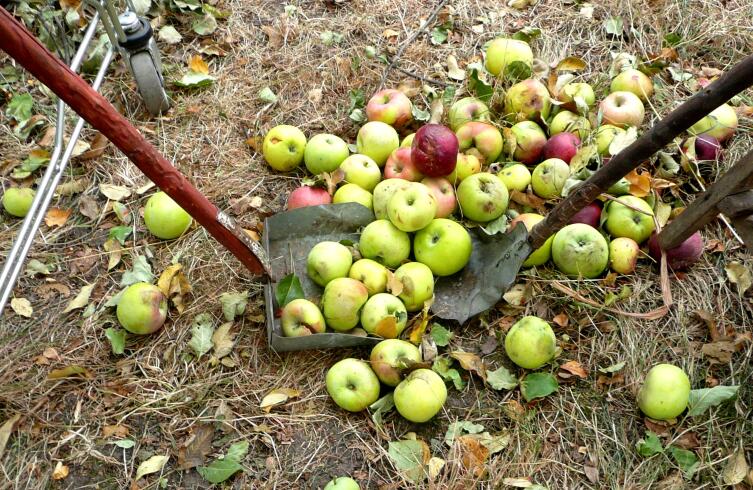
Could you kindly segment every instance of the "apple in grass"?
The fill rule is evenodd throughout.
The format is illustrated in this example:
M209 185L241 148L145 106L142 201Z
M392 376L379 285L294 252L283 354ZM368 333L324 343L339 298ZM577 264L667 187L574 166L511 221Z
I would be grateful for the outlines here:
M281 324L283 335L290 337L295 337L306 336L318 333L323 333L326 328L325 321L319 308L313 303L304 299L295 299L284 306L282 310L281 319Z
M270 130L266 135L263 141L262 149L262 153L269 166L278 171L286 172L297 168L303 160L307 141L305 136L301 130L296 127L289 125L278 125Z
M397 128L402 127L412 121L412 104L410 100L403 92L393 89L385 89L374 94L368 102L365 109L367 117L369 121L380 121Z
M346 277L341 277L332 280L325 286L321 301L323 315L327 326L339 332L350 330L359 323L361 309L368 299L368 289L359 281Z
M411 422L420 423L428 421L440 411L446 401L447 393L446 387L441 377L430 369L418 369L413 371L402 381L398 384L394 391L394 397L395 407L400 415Z
M533 62L533 54L529 44L524 41L506 38L495 38L488 46L485 55L485 67L490 74L503 78L510 78L519 79L530 75Z
M431 299L434 293L434 278L431 270L427 265L417 262L410 262L400 266L395 272L395 278L399 280L403 286L402 292L398 296L403 302L408 312L419 311L423 308L425 302Z
M137 282L127 287L123 292L117 305L116 314L118 321L123 328L131 333L141 335L149 334L158 330L165 323L168 308L167 300L162 292L157 286L143 282Z
M513 125L510 129L515 137L516 146L513 153L513 159L527 165L533 164L539 161L547 140L545 133L539 125L532 121L523 121Z
M669 364L659 364L650 369L637 395L637 402L641 411L650 418L657 420L668 420L676 418L687 408L691 388L690 381L686 373L679 367Z
M599 227L602 208L599 201L594 201L584 207L572 216L569 223L582 223L587 224L595 228Z
M371 158L380 167L384 166L388 157L395 149L399 147L399 137L396 131L392 126L380 121L370 121L363 125L358 132L356 141L357 153L365 155Z
M556 348L556 337L549 323L537 316L524 316L513 325L505 336L505 349L507 357L517 365L526 369L538 369L554 359Z
M525 165L521 164L513 164L503 168L496 176L504 183L509 192L515 190L523 193L531 182L531 173Z
M287 209L290 210L308 206L314 206L332 203L332 198L326 189L304 185L297 188L290 193L287 203Z
M448 175L455 169L459 147L458 137L448 127L438 124L426 124L418 130L412 144L411 158L414 165L424 176L435 177Z
M352 265L348 273L348 277L358 280L363 283L366 287L370 296L387 291L388 271L385 266L371 259L364 258L357 261Z
M406 136L405 137L400 144L400 148L409 148L412 146L412 142L415 136L415 133L411 133Z
M419 349L409 342L398 339L388 339L378 343L371 351L370 360L371 366L373 370L383 384L394 387L398 385L402 379L405 368L409 367L413 364L422 362L421 355Z
M686 154L690 153L691 145L695 156L695 160L700 161L711 161L722 160L721 145L719 141L715 138L706 134L702 134L696 137L689 138L682 143L681 150Z
M403 179L393 178L389 178L380 182L375 188L373 194L373 210L377 219L388 219L387 204L397 190L406 187L410 182Z
M388 293L379 293L370 297L364 306L361 312L361 324L365 331L370 334L389 339L393 339L398 337L406 327L408 317L406 308L402 301L397 297Z
M610 124L606 124L597 128L596 137L597 152L602 156L610 156L609 148L615 137L626 132L625 129Z
M448 276L456 273L465 267L470 259L472 251L472 241L469 233L460 223L447 219L440 218L432 221L428 226L417 232L414 238L414 254L417 261L427 265L435 276Z
M491 124L483 122L468 122L457 129L456 134L460 151L465 153L472 154L478 158L482 163L491 163L495 161L502 151L503 145L503 141L502 136L499 130Z
M555 234L551 250L553 262L560 271L571 277L596 278L607 268L609 256L608 243L598 230L586 224L577 223L568 225Z
M613 237L626 237L631 239L640 244L650 237L655 228L653 209L645 200L631 195L619 197L619 201L612 201L606 205L602 213L606 213L606 219L604 223L604 227Z
M565 183L570 175L570 166L564 161L557 158L550 158L542 162L535 167L531 179L531 187L536 195L545 199L550 199L560 197Z
M349 156L350 152L347 143L339 137L331 134L317 134L311 138L305 146L304 155L304 162L306 167L309 172L315 175L332 172L338 169L341 163Z
M543 245L531 253L523 263L523 267L530 267L542 265L549 261L551 257L551 247L554 236L554 234L547 239ZM509 230L513 230L518 223L523 223L529 233L533 229L535 225L544 220L544 216L534 213L522 213L510 221Z
M411 157L411 147L400 147L392 152L387 161L384 168L384 179L391 179L397 178L409 181L420 181L423 177L413 163Z
M380 388L379 380L369 365L364 361L351 358L346 358L336 363L328 370L325 380L326 389L333 400L339 407L351 412L358 412L364 410L379 398Z
M355 184L367 191L371 192L381 180L381 172L380 168L373 159L365 155L359 154L355 154L346 158L339 167L344 173L344 181L348 183Z
M718 141L723 143L733 136L738 126L738 118L734 108L727 104L723 104L699 121L694 124L688 131L691 135L707 135L716 138Z
M438 206L437 201L432 192L426 185L414 182L401 189L397 190L389 201L387 207L388 216L391 223L397 228L405 232L411 232L419 230L427 225L435 218Z
M324 490L360 490L360 487L356 481L349 477L344 476L340 476L335 478L328 483L324 488Z
M447 180L454 184L459 184L464 179L473 174L480 172L482 167L480 160L474 155L459 153L457 157L456 166L454 170L447 176Z
M445 218L451 215L455 210L457 206L457 202L454 188L450 181L444 178L431 178L427 177L420 182L428 187L434 196L437 202L437 209L435 215L436 218Z
M371 223L364 228L359 239L359 251L364 258L371 259L389 268L393 268L397 267L409 257L411 248L410 238L406 232L401 230L396 227L388 220L380 219Z
M191 216L184 210L169 196L164 192L160 191L151 196L147 201L144 210L144 221L147 228L152 234L162 239L173 239L182 235L190 226L192 222Z
M310 251L307 257L307 274L318 285L324 287L331 281L336 278L347 277L352 264L352 255L348 247L340 243L331 241L324 241L315 245Z
M480 100L472 97L466 97L455 102L450 108L448 114L449 126L454 131L464 124L471 121L478 121L489 122L491 115L488 106Z
M590 133L592 128L589 120L588 119L573 112L564 110L557 113L552 119L549 125L549 131L551 136L566 132L577 134L580 139L586 138Z
M578 82L572 82L563 86L559 92L557 98L563 103L561 107L570 111L580 112L578 106L577 108L576 98L580 98L589 108L595 104L595 94L592 87L588 83Z
M30 188L11 187L5 190L2 200L3 206L7 213L13 216L21 218L25 217L30 209L35 196L35 191Z
M703 238L698 230L678 246L665 251L669 268L675 271L681 271L685 270L698 261L702 255L705 249ZM661 248L655 231L648 240L648 247L650 256L655 260L658 265L661 261Z
M577 152L581 142L579 137L573 133L565 132L554 135L550 138L545 145L542 153L544 159L549 159L556 158L565 161L568 165Z
M611 92L627 91L632 93L639 97L644 103L653 95L654 91L653 83L647 75L636 69L630 68L618 74L612 81L610 87Z
M495 175L485 172L470 176L462 181L457 190L457 199L464 217L477 222L489 222L499 217L506 211L509 201L509 193L503 182Z
M639 127L643 122L645 110L644 106L640 98L631 92L621 91L609 94L600 104L600 110L602 114L602 122L608 124L623 128L632 126Z
M640 251L640 247L633 239L625 237L619 237L612 240L609 244L609 264L611 269L616 272L622 274L630 274L634 272Z
M525 120L536 121L542 121L547 119L551 108L551 101L549 93L546 87L540 81L533 79L527 79L514 85L507 91L504 101L504 111L507 119L511 122L520 122Z
M348 184L341 186L335 193L332 199L332 203L340 203L353 202L361 204L369 209L373 209L373 197L370 192L355 184L348 183Z

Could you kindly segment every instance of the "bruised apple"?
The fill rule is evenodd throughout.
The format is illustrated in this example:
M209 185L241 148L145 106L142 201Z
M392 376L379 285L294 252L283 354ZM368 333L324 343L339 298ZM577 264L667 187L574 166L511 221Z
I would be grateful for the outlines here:
M421 357L419 349L409 342L398 339L388 339L378 343L372 350L370 357L371 366L374 371L381 382L389 386L397 386L402 379L405 368L409 367L413 364L421 362Z
M621 274L631 274L635 269L640 249L639 245L635 241L630 238L624 237L620 237L613 240L609 243L609 264L612 270Z
M504 101L504 109L507 119L512 122L518 122L526 120L538 121L547 119L551 108L551 101L549 93L546 87L540 81L533 79L528 79L514 85L507 91Z
M397 190L405 187L409 185L409 181L398 178L388 178L378 183L373 192L373 208L376 219L388 219L387 208L389 201Z
M143 335L155 332L164 324L167 314L167 299L157 286L143 282L138 282L127 287L123 292L117 305L116 314L118 321L126 331L136 334Z
M412 104L409 98L401 91L394 89L385 89L374 94L367 104L365 109L367 117L369 121L380 121L398 128L404 126L412 120Z
M457 199L464 217L477 222L489 222L501 216L507 209L509 202L509 193L503 182L494 174L484 172L474 174L463 180L457 188Z
M368 333L389 339L393 339L399 336L406 327L407 319L407 311L402 301L397 297L388 293L379 293L370 297L364 306L361 312L361 325Z
M318 307L313 303L304 299L295 299L284 306L281 315L281 327L284 335L288 337L293 337L306 336L324 332L326 327L324 319Z
M413 163L419 172L430 177L447 176L455 169L459 147L458 137L448 127L438 124L428 124L423 126L417 131L412 144L412 151L411 155Z
M396 227L388 220L384 219L380 219L371 223L364 228L361 234L359 242L359 248L361 255L365 258L371 259L389 268L395 268L409 257L411 246L409 235Z
M384 179L392 179L396 178L408 181L420 181L423 177L412 162L410 147L400 147L392 152L387 161L384 168Z
M397 190L389 201L387 207L387 211L389 219L395 227L405 232L413 232L419 230L427 225L435 218L438 206L437 200L431 190L425 184L413 182L404 188Z
M525 165L519 164L514 164L503 168L497 175L500 180L504 183L509 192L515 190L524 193L531 181L531 173Z
M531 165L539 161L547 140L545 133L538 124L532 121L523 121L513 125L510 130L515 137L515 148L513 154L513 159L527 165Z
M385 266L371 259L363 258L352 264L347 277L358 280L366 286L370 296L378 293L382 293L386 291L388 276L388 271Z
M403 291L398 295L405 305L407 310L412 312L421 310L425 302L433 297L434 289L434 279L431 269L424 264L417 262L409 262L399 267L395 272L395 278L399 280L403 286Z
M456 130L456 134L459 144L460 151L476 156L483 163L491 163L495 161L502 151L503 143L502 136L499 130L494 126L488 123L482 122L468 122Z

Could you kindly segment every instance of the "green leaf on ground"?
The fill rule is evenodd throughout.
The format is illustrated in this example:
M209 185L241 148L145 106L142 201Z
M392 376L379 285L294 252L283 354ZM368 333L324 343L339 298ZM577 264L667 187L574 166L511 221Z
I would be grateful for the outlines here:
M125 272L123 274L120 285L123 286L128 286L138 282L152 283L155 278L150 265L145 256L135 256L133 261L133 265L132 269Z
M447 329L442 325L437 323L433 323L432 325L430 334L432 338L437 346L444 347L448 345L450 341L454 336L454 333Z
M448 37L448 30L443 24L442 26L438 26L434 28L431 32L431 43L435 45L439 45L447 41Z
M47 150L39 149L31 151L26 159L22 163L21 165L13 169L12 178L17 179L23 179L29 176L33 172L42 166L48 163L50 159L50 155Z
M175 82L176 86L187 88L196 88L205 87L211 85L216 79L213 75L198 72L190 71L179 80Z
M698 468L700 463L696 455L691 451L673 446L669 446L668 449L673 458L683 472L686 479L690 479Z
M432 370L438 373L446 381L452 381L455 387L458 391L462 391L465 387L465 383L462 378L459 371L451 366L453 362L452 359L445 357L438 357L433 361Z
M546 373L531 373L524 378L521 384L521 391L525 399L529 402L532 400L545 397L555 392L559 387L557 380L552 374Z
M513 39L524 41L528 43L541 36L541 29L537 28L529 27L525 27L512 35Z
M342 42L344 38L342 34L328 30L321 33L320 36L320 40L324 45L329 46L333 46L334 44L338 44Z
M135 13L140 16L144 16L148 12L151 7L152 0L132 0L133 5Z
M137 481L144 476L155 473L160 472L168 460L170 456L162 455L155 455L144 461L138 466L134 480Z
M641 439L637 442L636 447L638 454L644 457L649 457L659 453L663 452L662 443L655 432L647 431L644 438Z
M276 94L268 86L259 91L258 96L261 101L267 103L271 104L277 102L278 98Z
M463 434L478 434L485 430L483 425L474 423L469 421L458 421L450 424L446 432L444 439L445 443L451 447L455 439L455 438Z
M365 97L364 93L362 89L351 89L349 92L349 105L348 112L351 113L355 109L361 109L365 107Z
M113 442L114 445L123 449L129 449L135 446L135 441L134 441L130 439L124 439Z
M430 112L428 110L424 110L420 109L417 105L413 105L412 110L412 115L415 120L424 122L429 120L431 116Z
M8 117L15 120L17 123L21 124L30 119L32 115L33 99L30 93L25 93L21 94L17 94L11 98L10 102L9 102L5 112Z
M300 281L295 274L290 274L282 279L278 285L275 293L277 302L279 307L282 308L291 301L305 297Z
M215 460L206 467L198 467L197 470L204 479L214 484L218 484L225 481L237 472L243 469L240 463L246 456L248 452L249 444L247 441L232 444L223 458Z
M105 331L105 337L109 340L113 354L120 355L124 353L126 338L126 331L122 329L109 327Z
M603 24L605 31L609 34L615 36L621 36L623 32L623 25L624 27L623 19L618 16L616 17L610 17L605 20Z
M133 228L129 226L116 226L109 229L108 238L113 238L117 240L123 247L127 238L132 232Z
M603 373L606 374L617 372L623 369L626 364L626 361L622 361L615 364L609 366L605 368L599 368L598 371Z
M192 329L192 337L188 344L198 358L207 353L213 347L212 338L214 331L213 324L213 320L210 314L206 313L201 313L194 318Z
M470 76L468 80L468 89L479 99L486 103L488 103L492 96L494 91L493 86L486 82L482 75L485 71L484 67L478 62L469 64L467 68L470 70Z
M376 426L381 428L383 424L383 415L390 411L395 407L393 393L390 392L373 403L368 408L371 413L372 419Z
M518 380L515 375L502 365L499 368L493 371L487 371L487 382L494 390L513 390L518 384Z
M402 440L404 441L389 442L388 447L388 453L395 465L407 478L415 483L419 483L425 478L424 459L425 444L419 441L413 440Z
M235 318L237 316L243 315L247 306L249 295L248 291L238 293L229 293L227 292L220 295L220 302L222 306L223 315L228 322L232 322Z
M711 388L697 389L690 392L688 404L688 416L693 417L703 414L711 407L717 406L726 401L735 397L739 389L739 386L726 386L721 385Z
M497 218L487 223L485 227L480 227L486 234L490 235L494 235L500 233L504 233L506 230L508 225L509 219L506 214L502 214Z
M202 16L197 16L192 23L192 27L193 31L202 36L208 35L213 33L217 28L217 22L214 16L210 14L205 14Z
M175 44L179 43L182 39L182 37L178 31L174 27L170 25L166 25L161 28L158 33L158 39L168 44Z

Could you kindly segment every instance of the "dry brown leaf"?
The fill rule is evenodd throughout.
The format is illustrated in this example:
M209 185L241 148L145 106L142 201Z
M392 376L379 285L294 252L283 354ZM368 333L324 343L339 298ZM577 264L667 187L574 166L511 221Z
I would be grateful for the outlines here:
M734 342L725 340L721 340L702 345L701 352L708 358L711 363L717 363L726 364L731 361L733 353L737 350Z
M58 461L54 469L52 476L53 480L61 480L66 478L69 474L69 467L63 464L62 462Z
M58 369L53 370L48 373L47 379L52 380L67 378L72 377L80 377L88 379L93 379L94 376L92 374L89 370L81 366L77 365L72 365L64 368Z
M481 359L478 355L472 353L460 351L453 351L449 355L458 361L463 369L477 374L482 380L486 381L486 367Z
M746 477L749 470L749 466L746 460L744 449L740 448L732 454L722 473L724 483L728 485L736 485L742 482Z
M656 421L647 417L644 417L644 424L647 428L649 430L660 436L666 436L669 434L669 430L670 422L666 421Z
M556 70L559 71L579 71L583 70L587 67L587 63L581 58L573 56L570 56L560 61L557 65Z
M179 469L186 470L205 464L206 456L212 452L212 442L215 432L214 426L208 423L204 423L197 426L184 444L178 451L177 460Z
M625 179L629 181L630 183L629 193L634 196L639 197L645 197L649 195L651 190L651 178L649 172L641 172L640 174L637 168L625 176Z
M399 296L402 292L404 287L403 283L397 278L393 272L388 270L387 273L387 283L386 287L388 292L395 296Z
M412 98L419 94L421 90L421 84L418 80L412 79L405 79L398 85L397 90L405 94L407 97Z
M706 242L705 249L706 253L717 253L724 252L726 248L724 244L721 240L717 239L711 239Z
M691 450L700 447L700 442L695 432L685 432L680 436L673 441L672 444L687 450Z
M221 359L231 353L234 345L235 335L230 330L233 325L233 322L225 322L212 334L213 352L214 358Z
M114 436L118 438L125 438L128 434L128 428L125 426L117 424L118 425L107 425L103 427L103 438L109 438Z
M409 332L409 341L416 345L420 345L424 334L428 326L429 320L430 319L429 310L433 302L433 296L430 300L426 301L420 315L415 315L406 328Z
M563 312L553 317L552 321L557 325L564 328L568 326L569 322L569 318L567 314Z
M526 411L522 404L516 400L509 400L502 405L502 410L508 418L516 421L521 419L525 415Z
M388 39L393 40L393 38L397 38L399 36L399 32L393 29L389 28L383 31L382 36Z
M311 89L307 94L307 99L313 104L315 105L320 104L323 96L323 91L320 87L315 89Z
M529 191L525 193L515 190L513 190L510 195L510 199L515 202L519 204L524 206L528 206L534 208L541 213L545 213L546 209L545 204L545 200L537 196Z
M569 361L561 365L559 369L566 371L571 374L579 377L582 379L587 379L588 373L582 366L578 361L572 360L574 361Z
M63 183L58 186L55 190L56 195L63 196L68 196L83 192L87 187L89 183L88 179L82 178Z
M584 472L589 481L593 484L597 484L599 481L599 473L597 468L593 466L589 465L584 465Z
M607 375L599 375L597 379L597 384L596 382L598 388L602 388L606 386L619 385L624 385L624 375L621 373L617 373L611 376Z
M50 227L62 227L67 221L71 214L72 210L70 209L63 209L54 207L50 209L46 214L44 219L47 226Z
M475 477L480 478L486 473L486 461L489 455L489 450L476 438L465 435L455 439L461 461L466 470L470 471Z
M55 126L48 126L45 131L42 137L38 142L38 145L44 147L48 147L52 145L54 141L55 133L56 135L56 130Z
M79 160L90 160L99 157L103 155L106 149L109 144L109 140L101 133L98 132L91 141L90 145L90 149L86 151L79 156Z
M122 251L123 249L119 242L114 238L106 240L103 246L104 250L109 254L107 270L109 271L119 264L122 258Z
M96 199L91 196L82 196L79 200L79 213L88 218L94 220L98 217L100 212L98 204Z
M706 324L709 332L709 336L712 341L719 340L722 335L718 329L715 316L711 313L705 310L697 310L693 312L693 313Z
M300 392L298 390L287 388L282 388L278 389L275 389L269 392L263 399L260 404L260 406L267 414L271 411L273 407L281 405L285 403L290 399L300 396Z
M205 74L209 74L209 68L207 63L203 59L200 55L196 54L189 59L188 64L189 69L194 72Z
M5 449L8 441L12 433L15 429L18 422L21 417L21 414L15 414L5 421L1 427L0 425L0 459L2 459L4 454Z
M270 25L264 25L260 28L267 36L271 48L276 49L280 48L283 43L283 37L278 28Z
M746 266L739 262L735 261L730 263L725 266L725 271L730 282L737 285L737 289L740 295L743 295L753 284L753 275L749 267Z

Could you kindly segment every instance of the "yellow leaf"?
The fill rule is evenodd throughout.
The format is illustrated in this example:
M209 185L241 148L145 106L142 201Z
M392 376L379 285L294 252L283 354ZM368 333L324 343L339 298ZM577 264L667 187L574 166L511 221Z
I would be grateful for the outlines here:
M62 227L67 221L72 211L71 209L52 208L45 214L45 222L47 226L51 227L55 226L58 227Z
M157 283L158 288L160 289L165 296L169 296L171 282L173 278L182 268L182 264L173 264L165 269L162 273Z
M476 438L468 436L461 436L455 439L459 452L461 461L464 467L474 475L480 478L486 473L486 461L489 455L489 450Z
M208 65L203 59L200 55L193 55L188 62L188 66L191 71L204 74L209 74L209 69Z
M138 466L136 474L134 481L137 481L144 476L153 473L160 472L168 460L169 456L156 455L144 461Z
M84 286L75 298L69 302L64 311L64 313L77 309L85 307L88 304L91 293L97 282Z
M76 376L80 376L87 379L91 379L94 377L89 370L81 366L77 365L72 365L67 367L50 371L47 378L51 380L72 377Z
M389 38L398 37L399 33L393 29L389 28L385 30L384 30L382 34L382 36L389 39Z
M637 169L631 172L624 178L630 182L629 193L636 197L645 197L649 195L651 188L651 177L647 172L639 173Z
M753 277L749 268L739 262L732 262L724 267L729 281L737 285L738 292L742 296L753 284Z
M581 71L587 67L587 63L582 59L574 56L570 56L560 61L557 66L557 71Z
M404 286L400 279L396 277L392 271L387 270L387 291L393 295L398 297L402 293Z
M158 281L157 285L166 297L170 299L180 313L184 312L185 306L183 300L183 295L191 292L192 288L182 269L182 264L175 264L168 267L161 275Z
M100 192L108 198L115 201L119 201L130 196L131 192L127 187L110 184L100 184L99 188Z
M728 485L736 485L742 482L745 478L748 472L749 468L745 455L745 451L741 449L738 449L729 460L722 474L724 483Z
M11 434L15 429L16 424L21 417L21 414L15 414L6 421L0 428L0 459L2 459L6 446Z
M109 271L119 264L122 258L122 251L123 249L119 242L114 238L110 238L104 243L103 247L105 251L109 254L107 270Z
M444 459L437 457L431 457L428 463L428 471L429 479L434 481L439 474L445 465L446 463Z
M299 397L300 393L298 390L286 388L271 390L263 399L260 404L260 408L264 409L265 413L269 413L273 407L281 405L287 402L291 398Z
M504 478L503 485L510 486L518 488L527 488L533 486L532 482L527 478Z
M28 318L33 314L33 309L29 300L25 298L13 298L10 303L11 307L15 313L21 316Z
M227 322L218 327L212 336L212 341L214 348L214 356L219 359L224 357L231 353L234 343L235 334L229 331L233 324L232 322Z
M429 322L429 309L433 301L433 297L431 300L425 302L421 314L413 319L409 337L409 341L416 345L420 344Z
M58 461L53 472L52 476L53 480L61 480L66 478L69 474L69 468L67 465L63 465L62 462Z
M472 353L460 351L453 351L449 355L458 361L463 369L474 372L486 382L486 368L481 359L478 355Z
M529 300L530 292L529 288L523 283L519 283L512 286L508 291L503 294L503 299L508 303L513 306L522 306Z

